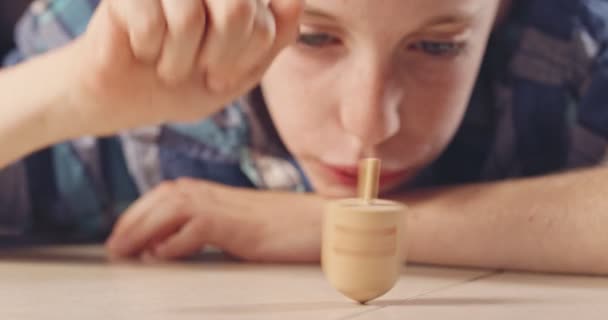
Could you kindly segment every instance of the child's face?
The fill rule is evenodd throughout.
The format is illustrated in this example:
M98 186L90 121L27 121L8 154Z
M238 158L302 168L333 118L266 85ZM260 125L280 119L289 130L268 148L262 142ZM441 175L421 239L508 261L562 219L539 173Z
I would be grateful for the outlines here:
M356 193L357 160L368 155L382 159L384 172L381 178L381 190L386 191L404 182L437 157L450 141L463 117L493 23L501 0L309 0L302 21L302 34L298 43L287 49L278 57L262 81L262 89L274 122L286 146L303 167L318 193L329 196L349 197Z

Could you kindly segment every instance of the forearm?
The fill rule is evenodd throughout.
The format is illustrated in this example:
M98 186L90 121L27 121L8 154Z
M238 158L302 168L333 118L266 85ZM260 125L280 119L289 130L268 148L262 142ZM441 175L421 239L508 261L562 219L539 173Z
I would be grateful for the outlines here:
M595 168L587 170L543 177L473 185L420 192L400 196L396 198L411 205L408 226L409 256L410 261L439 264L539 271L608 274L608 198L604 195L608 187L608 168Z
M73 117L67 114L68 97L69 87L67 83L70 76L70 52L67 47L30 60L16 66L0 70L0 169L14 161L36 150L76 135L79 124Z

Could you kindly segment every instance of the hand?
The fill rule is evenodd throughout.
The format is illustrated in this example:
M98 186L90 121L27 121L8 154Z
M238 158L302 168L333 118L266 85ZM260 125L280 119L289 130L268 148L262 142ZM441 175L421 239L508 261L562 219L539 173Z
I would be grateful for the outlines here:
M278 53L296 38L303 0L103 0L83 37L74 43L75 89L72 94L70 116L85 126L88 134L110 134L123 129L174 121L194 121L217 112L221 107L254 87Z
M318 196L292 193L281 193L234 188L199 180L181 179L174 182L165 182L138 201L121 217L107 243L107 247L111 256L118 257L150 256L161 259L175 259L189 256L199 252L206 245L215 246L237 257L248 260L293 262L298 261L318 261L320 253L321 221L324 200Z

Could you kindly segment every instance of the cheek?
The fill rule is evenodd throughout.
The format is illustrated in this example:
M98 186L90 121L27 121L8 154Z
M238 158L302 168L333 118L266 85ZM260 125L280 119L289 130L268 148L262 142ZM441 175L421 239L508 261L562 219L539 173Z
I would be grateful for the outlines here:
M461 93L462 88L446 87L441 90L437 87L430 89L421 87L417 84L409 86L413 93L409 94L406 102L400 113L400 129L399 133L379 147L382 155L413 167L423 167L430 163L444 150L451 140L461 121L467 104Z
M321 134L323 124L327 123L327 119L332 118L332 98L326 93L331 91L319 76L301 68L283 54L277 58L262 80L261 85L265 101L275 126L280 135L290 152L297 153L311 149L318 143L317 135Z
M415 154L417 150L424 150L427 156L419 155L427 161L439 154L449 143L460 124L469 102L481 60L482 49L477 49L451 62L421 62L404 64L402 85L407 88L406 97L400 110L401 130L398 136L394 137L388 147L396 152ZM397 151L400 147L402 151Z
M434 81L430 82L418 79L414 79L407 85L410 90L409 99L406 103L407 105L404 109L403 119L405 127L414 126L428 133L435 132L441 136L454 130L454 127L458 126L468 104L476 76L476 69L474 64L468 63L464 63L463 65L446 68L441 76L433 75Z

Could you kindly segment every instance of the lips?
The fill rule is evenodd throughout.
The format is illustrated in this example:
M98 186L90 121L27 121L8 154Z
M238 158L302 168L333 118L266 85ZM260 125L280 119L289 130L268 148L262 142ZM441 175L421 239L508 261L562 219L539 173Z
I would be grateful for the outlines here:
M358 180L358 168L351 166L333 166L323 164L323 168L328 174L332 178L341 184L353 188L357 186ZM385 170L381 171L380 176L379 186L382 188L384 186L390 185L403 179L409 175L410 171L406 169L404 170Z

